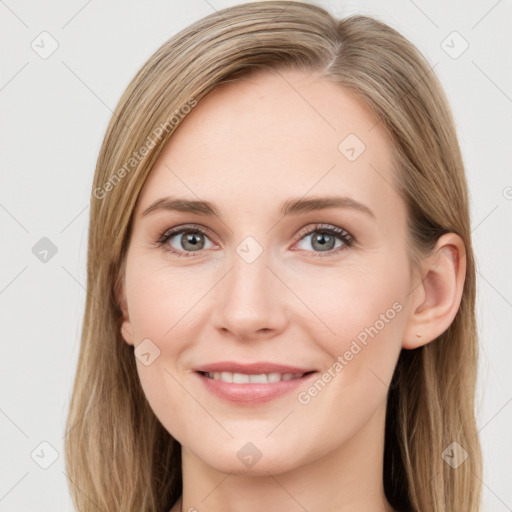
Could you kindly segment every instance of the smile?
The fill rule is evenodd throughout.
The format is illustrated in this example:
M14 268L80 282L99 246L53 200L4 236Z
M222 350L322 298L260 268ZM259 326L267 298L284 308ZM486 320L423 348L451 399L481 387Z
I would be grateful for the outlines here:
M319 372L314 370L286 365L265 362L253 363L217 362L195 368L193 373L199 378L201 383L211 395L224 401L239 405L254 406L277 399L291 393Z
M285 373L283 374L274 372L266 374L265 373L259 374L250 374L227 372L204 372L205 376L211 379L229 383L244 384L255 383L260 384L277 383L275 382L285 381L302 378L306 373L299 373L295 374L291 373Z

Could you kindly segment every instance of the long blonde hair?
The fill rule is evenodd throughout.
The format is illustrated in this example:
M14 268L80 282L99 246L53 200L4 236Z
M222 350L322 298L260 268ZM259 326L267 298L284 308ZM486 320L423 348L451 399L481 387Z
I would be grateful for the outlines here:
M481 454L474 409L478 349L475 316L475 271L471 239L466 180L452 115L439 82L425 59L410 42L386 24L366 16L351 16L339 21L321 7L301 2L271 1L237 5L205 17L178 33L156 51L133 79L115 109L98 158L91 199L88 247L87 295L79 359L66 429L66 462L72 495L77 511L168 511L181 493L181 447L162 426L148 405L138 378L133 348L123 341L120 331L122 315L118 300L134 209L138 195L162 148L189 110L217 85L259 70L297 69L314 72L352 93L372 112L391 137L397 168L397 185L408 207L409 232L414 259L429 251L443 232L456 232L465 242L467 271L460 308L450 328L430 344L414 350L402 350L388 394L383 481L387 498L395 509L433 512L478 511L480 498ZM442 452L455 441L470 455L457 469L443 461Z

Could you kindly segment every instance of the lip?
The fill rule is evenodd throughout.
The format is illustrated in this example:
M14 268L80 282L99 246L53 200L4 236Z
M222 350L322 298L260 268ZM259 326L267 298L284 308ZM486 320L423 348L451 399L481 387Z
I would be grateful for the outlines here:
M253 406L265 403L278 398L295 390L316 375L317 371L311 369L273 363L261 362L246 364L231 362L219 362L200 366L194 369L194 373L200 380L207 390L219 398L235 404ZM259 383L229 383L207 377L204 373L224 372L228 372L248 374L289 373L300 374L305 373L302 377L289 380L263 384Z
M219 362L203 365L194 369L194 371L211 373L216 372L228 372L248 374L279 373L290 373L299 374L314 371L312 368L303 368L267 362L262 362L248 363L248 364L225 361L226 362Z

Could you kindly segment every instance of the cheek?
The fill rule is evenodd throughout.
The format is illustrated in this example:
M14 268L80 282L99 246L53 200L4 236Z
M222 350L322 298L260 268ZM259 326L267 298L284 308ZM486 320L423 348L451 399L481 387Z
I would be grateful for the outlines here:
M371 339L393 340L403 327L402 321L406 314L401 314L404 309L409 287L408 277L403 271L407 262L384 258L364 267L354 265L350 267L322 269L325 273L302 272L293 289L308 307L309 313L305 316L310 327L315 326L315 339L324 346L326 352L334 358L349 349L352 340L358 340L363 345Z
M402 271L408 265L406 257L383 258L369 267L344 269L338 273L330 272L324 286L318 286L319 280L304 280L301 289L319 321L310 322L309 333L326 355L324 371L318 384L299 397L299 402L306 404L317 400L315 396L324 395L318 401L333 407L345 404L344 410L357 410L365 413L364 408L354 406L365 402L367 411L385 398L402 345L402 336L406 320L406 301L409 288L408 274Z
M405 300L408 290L408 281L400 265L381 265L364 273L355 270L332 280L323 295L318 288L309 288L308 298L316 307L315 312L330 328L321 327L309 333L326 355L324 369L315 381L297 394L297 401L300 405L297 417L302 417L306 423L309 418L315 418L315 428L328 433L323 443L325 450L332 449L335 444L356 434L376 412L384 407L390 382L401 350L401 343L406 311Z
M190 272L185 272L181 269L166 269L153 262L134 256L132 262L128 261L126 277L126 289L130 319L136 344L147 338L157 341L161 344L164 339L172 339L179 342L194 316L194 307L199 301L204 292L200 291L204 285L194 281L194 274ZM179 347L174 343L164 347L160 345L159 349L171 350Z
M165 268L151 261L145 261L143 257L133 255L133 260L128 259L126 275L126 289L130 319L135 345L146 343L151 353L149 365L144 364L143 359L136 359L137 370L143 391L155 415L166 428L170 432L180 441L185 436L193 433L197 423L187 421L189 417L174 413L173 411L193 411L190 416L203 413L197 410L197 405L182 386L183 375L179 372L182 359L193 347L193 340L208 317L200 314L201 306L200 302L205 293L204 277L200 282L191 270Z

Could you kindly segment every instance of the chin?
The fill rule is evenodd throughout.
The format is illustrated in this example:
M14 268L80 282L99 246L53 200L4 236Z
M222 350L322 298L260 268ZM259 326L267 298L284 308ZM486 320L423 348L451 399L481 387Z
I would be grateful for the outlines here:
M277 439L272 443L264 439L254 441L254 443L248 441L246 436L242 441L239 437L223 443L218 440L211 440L203 446L190 446L189 451L193 452L195 457L214 470L227 474L254 476L265 476L269 474L279 474L298 468L304 461L304 455L297 449L297 445L288 447ZM211 448L217 443L216 450Z
M285 460L287 455L281 454L263 454L261 458L252 465L241 462L237 456L232 453L224 454L218 458L211 457L211 452L203 458L203 462L215 470L226 474L250 476L266 476L270 473L275 475L287 472L296 468L298 463L290 460Z

